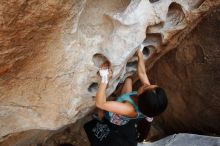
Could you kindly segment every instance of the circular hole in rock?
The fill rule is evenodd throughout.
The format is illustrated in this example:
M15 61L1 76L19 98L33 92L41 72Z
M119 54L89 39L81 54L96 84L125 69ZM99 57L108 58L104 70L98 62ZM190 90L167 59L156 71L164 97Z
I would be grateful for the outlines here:
M94 55L92 59L94 64L95 64L96 67L100 67L102 64L106 62L110 64L108 60L104 55L98 53Z
M172 2L169 7L168 9L167 18L165 25L165 27L170 27L168 28L175 26L179 24L184 20L185 16L184 11L183 13L182 7L181 5L175 2Z
M149 50L148 46L146 46L142 49L144 50L142 51L144 56L147 57L148 57L150 53L150 48Z
M134 62L128 62L126 66L127 67L136 67L137 65L137 61L132 61Z
M98 87L98 83L94 83L96 82L92 83L88 88L88 91L92 93L95 93L97 91Z
M136 71L138 62L136 61L132 61L134 62L128 62L126 65L126 72L132 72Z

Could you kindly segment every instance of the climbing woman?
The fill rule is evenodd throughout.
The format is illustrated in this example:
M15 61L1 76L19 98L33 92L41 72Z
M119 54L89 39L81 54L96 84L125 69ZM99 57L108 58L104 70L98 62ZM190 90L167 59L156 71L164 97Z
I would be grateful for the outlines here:
M102 66L99 72L102 79L97 92L96 97L96 106L100 109L105 111L104 120L108 128L103 130L97 127L93 129L94 133L98 128L99 130L97 136L102 137L102 141L107 141L104 145L119 146L136 146L138 141L143 141L146 137L149 130L150 124L155 116L157 116L165 110L167 106L167 98L164 90L160 87L156 85L151 85L147 76L143 57L143 53L139 48L137 52L138 60L138 66L137 70L138 76L142 84L137 91L132 91L132 79L128 77L125 81L121 91L121 96L118 97L116 101L107 101L105 94L109 79L110 79L112 74L110 69L106 65ZM101 134L104 130L106 135ZM135 123L138 123L136 128Z

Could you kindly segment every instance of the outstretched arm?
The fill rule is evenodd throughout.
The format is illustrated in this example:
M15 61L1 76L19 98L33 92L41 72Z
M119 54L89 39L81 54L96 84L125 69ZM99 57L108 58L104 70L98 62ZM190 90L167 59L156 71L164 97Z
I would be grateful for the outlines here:
M142 51L141 52L139 48L137 52L138 60L138 74L139 78L142 83L142 84L146 84L150 85L150 84L147 74L146 75L146 70L144 61L144 57Z

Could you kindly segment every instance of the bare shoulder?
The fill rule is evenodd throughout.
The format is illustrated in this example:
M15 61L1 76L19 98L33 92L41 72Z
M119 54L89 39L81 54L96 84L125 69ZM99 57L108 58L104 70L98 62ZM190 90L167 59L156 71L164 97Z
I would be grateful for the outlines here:
M122 103L124 103L130 110L128 111L127 116L132 118L136 117L137 113L135 110L135 109L130 102L126 101Z

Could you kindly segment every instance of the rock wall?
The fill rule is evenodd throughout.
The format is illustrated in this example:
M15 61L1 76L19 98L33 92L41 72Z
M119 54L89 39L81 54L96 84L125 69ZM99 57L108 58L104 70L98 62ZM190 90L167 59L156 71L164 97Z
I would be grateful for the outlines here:
M149 66L174 47L191 31L209 10L220 3L220 1L206 0L198 0L194 1L190 0L162 0L158 1L138 0L111 0L71 0L67 1L51 0L46 1L28 0L1 0L0 5L0 111L0 137L17 132L33 129L57 129L67 124L74 122L83 116L94 107L94 97L99 80L97 73L99 65L106 60L110 61L113 72L113 78L107 91L108 96L112 93L120 80L122 80L125 73L130 72L134 73L134 68L136 64L136 60L133 56L137 48L137 46L141 44L145 46L144 51Z
M220 21L220 7L218 6L198 24L196 28L184 39L177 48L171 51L160 59L150 71L150 77L154 83L158 84L163 87L164 87L167 92L169 99L169 103L167 109L160 119L158 125L160 125L167 135L172 133L183 132L197 133L201 134L220 135L220 77L219 79L220 71L220 41L219 43L220 33L219 27Z
M165 146L163 145L172 146L205 146L215 146L220 145L220 138L218 137L205 136L192 134L181 133L179 134L175 134L162 139L158 141L152 143L150 142L145 143L141 144L138 144L138 146Z

